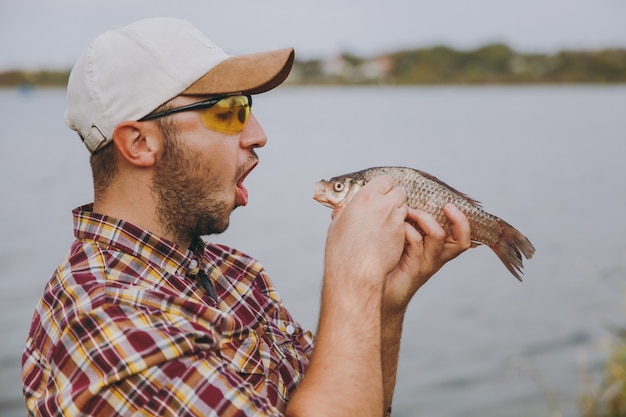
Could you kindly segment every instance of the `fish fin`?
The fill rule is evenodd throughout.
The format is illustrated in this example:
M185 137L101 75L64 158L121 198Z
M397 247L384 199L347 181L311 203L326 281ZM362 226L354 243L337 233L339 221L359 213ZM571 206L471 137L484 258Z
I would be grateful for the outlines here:
M471 203L480 208L482 208L482 204L478 201L474 199L466 194L461 192L445 183L433 175L423 171L415 169L418 173L426 178L435 182L441 186L461 196L467 200Z
M531 259L536 250L529 240L520 232L501 219L502 232L500 240L495 244L491 248L496 254L511 273L520 281L522 281L521 277L523 266L522 254L527 259Z

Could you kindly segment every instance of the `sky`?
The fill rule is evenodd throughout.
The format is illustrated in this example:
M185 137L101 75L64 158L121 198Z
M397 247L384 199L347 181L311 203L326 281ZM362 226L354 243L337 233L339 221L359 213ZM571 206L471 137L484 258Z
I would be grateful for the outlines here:
M0 0L0 70L19 68L69 68L93 37L114 26L153 16L174 16L190 20L202 31L229 53L236 54L293 46L301 59L321 58L347 51L365 57L396 50L444 44L455 48L469 49L493 42L503 42L520 51L549 53L565 49L592 49L608 47L626 48L626 0L316 0L312 1L284 0L50 0Z

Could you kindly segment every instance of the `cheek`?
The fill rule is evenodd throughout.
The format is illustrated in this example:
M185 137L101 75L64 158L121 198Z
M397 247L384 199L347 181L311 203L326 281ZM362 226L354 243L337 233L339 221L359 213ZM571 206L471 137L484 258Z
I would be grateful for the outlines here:
M238 136L230 135L226 135L218 132L210 131L199 122L194 124L192 129L190 122L186 130L182 129L181 139L191 160L192 172L190 172L198 181L204 184L208 180L212 181L214 189L222 189L230 183L235 175L237 165L242 163L238 161L239 155Z
M214 181L213 187L222 191L227 192L236 186L237 179L243 174L239 168L245 165L245 160L240 160L237 152L230 147L219 147L212 150L205 160L204 172Z
M238 162L237 147L232 143L234 138L227 138L215 141L213 140L209 143L207 143L199 149L200 159L205 166L209 166L215 168L213 171L219 170L221 172L230 170L232 166L235 166Z

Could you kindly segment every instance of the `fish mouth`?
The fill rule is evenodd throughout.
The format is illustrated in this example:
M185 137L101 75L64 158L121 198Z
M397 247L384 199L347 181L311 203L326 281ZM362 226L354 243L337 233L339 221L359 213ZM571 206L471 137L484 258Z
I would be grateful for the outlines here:
M334 208L335 206L329 202L326 194L327 184L328 184L325 180L321 180L316 183L314 188L313 199L326 206L330 208Z

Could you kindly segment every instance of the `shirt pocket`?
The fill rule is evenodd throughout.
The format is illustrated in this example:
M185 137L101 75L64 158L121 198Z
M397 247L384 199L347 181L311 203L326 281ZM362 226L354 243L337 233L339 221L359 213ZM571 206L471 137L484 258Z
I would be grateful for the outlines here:
M283 365L289 365L295 375L302 374L308 364L308 358L298 347L299 334L303 331L297 324L289 320L277 318L265 324L265 332L270 336L272 345L274 350L281 359Z

